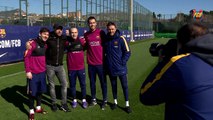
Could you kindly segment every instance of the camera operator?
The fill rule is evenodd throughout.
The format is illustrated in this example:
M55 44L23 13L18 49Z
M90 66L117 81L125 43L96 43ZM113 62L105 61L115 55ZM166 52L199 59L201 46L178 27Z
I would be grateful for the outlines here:
M206 27L198 23L190 23L192 24L187 24L180 28L177 34L178 48L180 48L179 55L172 57L168 63L164 64L160 62L158 64L146 79L141 88L140 95L140 100L143 104L148 105L157 105L165 102L165 120L199 120L203 119L208 120L212 120L213 118L213 81L213 34L209 34Z

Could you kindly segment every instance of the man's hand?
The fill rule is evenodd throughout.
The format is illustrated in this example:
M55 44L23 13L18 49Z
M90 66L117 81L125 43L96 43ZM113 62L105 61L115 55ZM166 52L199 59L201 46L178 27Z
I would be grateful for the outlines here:
M26 75L27 78L31 80L32 78L32 73L31 72L27 72Z
M28 50L32 48L31 43L34 41L30 40L26 42L26 49Z

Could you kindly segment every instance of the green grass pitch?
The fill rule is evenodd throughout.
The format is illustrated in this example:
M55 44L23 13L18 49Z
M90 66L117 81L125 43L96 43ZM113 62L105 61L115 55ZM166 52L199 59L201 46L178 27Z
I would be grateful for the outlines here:
M164 120L164 105L152 106L145 106L140 103L139 99L139 95L141 84L152 69L156 65L157 61L157 57L151 57L149 52L149 48L150 44L154 42L159 42L164 43L169 39L150 39L132 43L130 46L132 54L128 63L128 75L129 97L130 105L132 109L132 113L128 114L122 109L125 105L123 93L121 87L120 81L118 79L118 104L120 107L114 110L111 110L109 104L105 110L101 110L99 105L85 109L79 106L75 109L72 109L70 105L71 101L69 97L68 104L72 111L68 113L63 112L59 110L56 112L52 112L50 108L50 98L48 93L43 96L42 105L43 108L49 112L45 115L35 114L35 119L38 120L100 120ZM19 120L28 119L28 101L26 93L26 80L24 70L23 62L11 65L1 65L0 68L0 120L7 120L12 119ZM113 101L111 89L111 84L108 78L108 102L112 103ZM99 80L97 78L96 86L97 84L97 98L101 100L102 97L101 92ZM86 84L87 82L87 95L90 96L89 80L87 76ZM80 95L80 91L79 82L77 82L77 94ZM56 88L60 95L60 87L58 82ZM58 103L60 106L60 97L56 97L58 98ZM59 81L56 79L55 77L55 81ZM65 68L66 70L66 63Z

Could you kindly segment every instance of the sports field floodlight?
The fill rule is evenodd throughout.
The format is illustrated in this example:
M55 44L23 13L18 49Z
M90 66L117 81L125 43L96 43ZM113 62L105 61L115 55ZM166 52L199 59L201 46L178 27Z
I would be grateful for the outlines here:
M26 9L25 13L26 11L26 15L23 15L24 16L25 16L27 23L28 27L29 26L28 13L28 9L29 5L28 0L19 0L19 13L20 21L23 20L22 14L22 2L24 2L25 6L25 11Z
M46 11L47 6L49 9L49 26L51 26L51 0L45 1L47 0L43 0L43 26L44 24L45 17Z
M130 41L133 42L135 41L133 35L133 0L130 0Z

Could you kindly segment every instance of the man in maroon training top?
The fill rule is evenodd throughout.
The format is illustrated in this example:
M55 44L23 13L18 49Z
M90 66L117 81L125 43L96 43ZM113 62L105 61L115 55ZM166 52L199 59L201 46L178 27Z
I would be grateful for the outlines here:
M90 81L91 95L92 98L91 103L90 105L92 106L97 104L96 97L96 74L98 75L101 85L103 98L103 102L101 106L102 110L107 104L107 88L106 79L104 79L103 64L103 48L102 44L104 40L105 36L105 32L102 30L96 28L97 24L95 17L89 17L87 21L89 27L89 31L84 34L85 41L86 41L87 54L87 58L89 77Z
M79 38L78 36L78 32L77 28L71 28L70 31L70 37L68 37L67 46L67 63L68 73L70 85L70 89L71 95L73 98L72 107L75 108L77 107L76 90L76 81L77 77L78 77L80 84L82 96L82 106L83 108L87 108L86 93L86 78L84 62L84 54L83 47L85 43L85 41L83 38Z
M38 101L37 102L37 105L35 111L36 113L40 113L45 114L47 113L41 108L41 99L42 93L46 92L46 60L45 55L46 47L46 43L45 43L49 37L49 30L46 28L41 28L39 33L39 37L34 40L32 40L31 45L31 49L29 49L25 51L24 60L26 75L28 83L29 104L30 111L29 114L29 118L30 120L34 120L34 100Z

